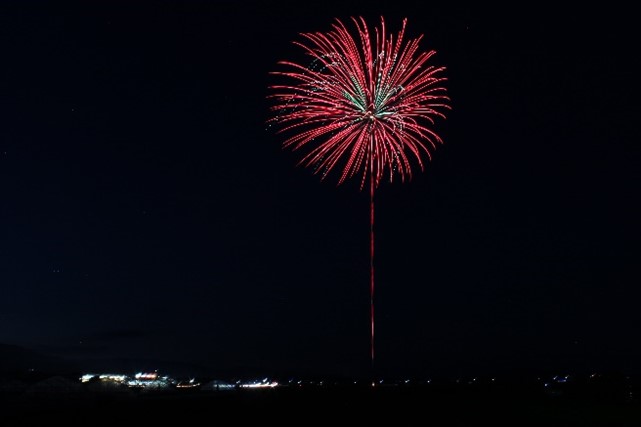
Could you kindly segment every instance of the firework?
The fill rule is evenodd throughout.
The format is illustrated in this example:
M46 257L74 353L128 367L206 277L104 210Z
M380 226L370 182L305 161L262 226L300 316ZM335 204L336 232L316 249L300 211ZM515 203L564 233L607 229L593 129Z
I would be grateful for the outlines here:
M397 34L387 33L383 17L372 34L363 18L351 18L356 30L354 36L338 18L329 32L303 33L303 42L294 42L311 58L306 66L288 61L278 62L285 70L271 73L288 80L290 84L272 85L269 97L275 102L271 108L274 114L268 122L279 126L279 132L288 134L282 146L304 152L299 164L310 167L324 179L332 170L339 172L338 185L353 177L360 177L360 189L369 179L370 195L370 293L371 359L374 360L374 192L386 176L391 183L397 175L402 182L411 178L413 168L424 169L424 159L431 159L431 153L442 141L432 128L436 118L445 118L444 112L450 108L444 85L443 67L436 67L428 63L435 51L419 52L420 37L404 41L407 19L403 20L401 29Z

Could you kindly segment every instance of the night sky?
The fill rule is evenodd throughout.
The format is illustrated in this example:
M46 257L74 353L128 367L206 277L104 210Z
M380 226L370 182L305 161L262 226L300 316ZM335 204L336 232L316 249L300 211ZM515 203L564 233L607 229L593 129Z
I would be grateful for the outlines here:
M449 375L541 370L582 372L605 371L639 372L641 326L640 209L640 10L603 4L561 10L556 3L515 3L513 7L394 0L385 2L311 1L294 3L213 1L1 2L0 15L0 343L19 345L71 358L140 358L183 361L220 369L352 374L369 370L369 199L356 180L338 187L336 174L321 182L309 169L295 166L299 156L281 148L284 137L266 127L270 103L266 98L279 60L305 60L294 44L301 32L328 31L334 18L365 17L372 26L383 14L390 29L396 32L405 16L410 39L423 34L422 50L436 49L434 64L446 66L452 111L435 126L446 144L439 146L427 168L408 183L383 184L376 196L377 369L390 374Z

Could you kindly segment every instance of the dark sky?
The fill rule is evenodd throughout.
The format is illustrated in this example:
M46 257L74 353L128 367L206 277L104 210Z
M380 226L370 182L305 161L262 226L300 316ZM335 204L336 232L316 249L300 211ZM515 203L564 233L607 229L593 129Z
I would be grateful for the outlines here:
M322 183L310 170L295 166L298 156L280 148L283 137L266 128L269 103L265 98L278 60L302 58L293 43L301 32L327 30L334 19L362 15L373 25L381 14L395 32L407 16L409 38L425 35L420 47L438 51L433 63L446 66L452 111L436 128L446 143L437 149L432 162L408 184L384 184L377 194L377 366L382 372L424 375L534 370L639 372L641 328L640 209L640 10L603 4L559 10L557 3L516 3L511 7L394 0L385 2L311 1L297 3L209 1L2 2L0 9L0 117L0 342L48 350L65 356L158 358L200 363L214 367L350 374L369 367L368 195L354 181L337 188L332 177Z

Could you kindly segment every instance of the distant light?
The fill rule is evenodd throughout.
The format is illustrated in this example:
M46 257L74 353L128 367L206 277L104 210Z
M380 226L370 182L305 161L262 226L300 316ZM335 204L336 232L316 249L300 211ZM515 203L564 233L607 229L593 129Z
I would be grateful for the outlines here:
M98 377L102 380L121 382L122 382L126 380L126 376L125 375L115 374L102 374Z
M155 371L154 373L136 373L135 376L136 379L153 380L157 379L158 375Z
M200 386L200 383L193 383L193 380L186 384L179 384L175 386L178 388L194 388Z
M96 376L97 375L91 374L85 374L80 377L81 382L85 383L86 382L90 381L92 378Z
M278 382L273 382L269 383L259 383L241 384L240 387L245 388L273 388L279 385Z

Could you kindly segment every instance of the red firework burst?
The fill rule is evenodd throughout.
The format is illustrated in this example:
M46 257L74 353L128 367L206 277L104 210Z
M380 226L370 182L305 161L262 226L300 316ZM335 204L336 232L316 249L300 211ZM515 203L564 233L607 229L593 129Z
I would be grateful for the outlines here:
M419 52L420 37L403 41L407 20L403 20L402 28L397 35L387 33L383 17L372 35L363 18L352 18L357 36L352 35L341 21L337 19L330 32L301 34L307 43L295 42L312 58L308 67L287 61L278 62L289 70L271 73L291 80L292 84L271 86L274 116L267 122L279 125L280 131L291 134L283 143L284 147L306 151L299 164L313 167L315 173L321 173L323 178L334 169L340 170L339 184L351 177L361 174L361 190L369 175L370 187L370 285L371 357L374 361L374 228L374 192L385 175L391 182L396 174L402 181L411 178L413 164L424 170L424 158L431 159L431 152L442 140L432 129L436 117L445 118L444 112L449 109L443 75L444 67L435 67L428 63L435 51Z
M276 103L272 108L277 114L269 121L282 125L281 132L295 132L282 144L295 150L303 148L309 149L300 162L325 176L333 168L342 168L339 184L349 177L362 173L361 189L369 172L373 175L376 188L387 171L391 182L396 173L404 180L411 177L413 162L423 169L422 156L430 157L430 151L443 140L431 129L435 117L445 117L443 112L449 108L442 73L445 68L426 64L436 51L418 53L419 42L423 36L403 42L407 19L397 36L387 34L384 19L372 38L363 18L352 18L358 35L354 38L341 21L337 20L329 33L307 33L302 35L309 43L294 42L313 58L310 65L304 66L288 61L278 62L291 70L272 73L293 79L295 84L271 86Z

